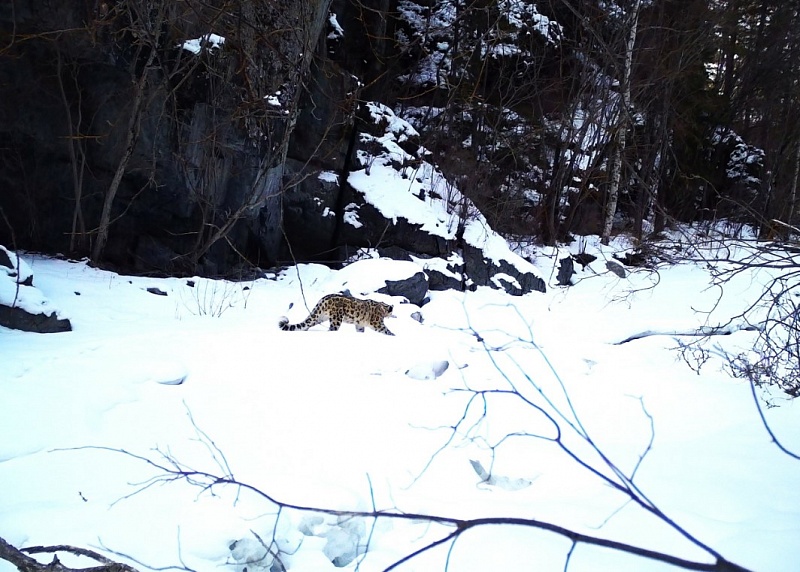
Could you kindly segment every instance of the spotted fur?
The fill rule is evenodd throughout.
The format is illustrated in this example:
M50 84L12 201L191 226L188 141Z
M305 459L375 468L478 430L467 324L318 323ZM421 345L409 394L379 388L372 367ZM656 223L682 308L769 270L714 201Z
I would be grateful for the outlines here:
M287 317L281 317L279 321L279 327L285 331L306 330L325 321L330 321L330 331L337 331L343 322L355 324L356 330L362 333L366 326L378 332L388 335L395 335L383 324L383 318L392 317L393 306L379 301L357 299L343 294L331 294L322 298L303 322L296 324L290 324Z

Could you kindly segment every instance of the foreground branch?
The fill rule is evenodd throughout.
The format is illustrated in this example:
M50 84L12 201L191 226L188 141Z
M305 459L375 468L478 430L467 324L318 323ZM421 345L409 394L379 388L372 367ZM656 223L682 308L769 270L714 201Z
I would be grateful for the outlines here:
M282 501L252 485L237 480L230 474L222 476L201 471L185 470L184 465L169 455L157 450L162 460L157 460L121 449L89 446L76 448L102 450L122 454L144 462L161 473L148 481L128 498L157 483L166 483L182 480L205 491L209 491L216 487L229 485L252 493L283 509L353 518L387 519L411 522L424 522L454 528L443 537L405 556L385 569L391 570L421 554L441 545L456 539L467 530L487 526L520 526L542 530L568 538L575 544L583 544L607 548L620 552L666 563L687 570L714 572L748 572L746 568L734 564L717 555L713 555L714 561L702 562L680 558L666 553L582 533L548 522L531 518L489 517L470 519L462 519L432 514L402 512L393 510L350 511L300 505ZM90 572L109 572L113 571L100 568ZM132 569L118 569L127 572Z
M29 547L19 550L0 537L0 560L4 560L12 564L21 572L139 572L135 568L118 562L113 561L98 553L91 550L66 545ZM43 564L26 554L49 553L56 553L64 552L79 556L88 557L100 563L100 565L83 568L74 568L63 565L55 555L49 564Z

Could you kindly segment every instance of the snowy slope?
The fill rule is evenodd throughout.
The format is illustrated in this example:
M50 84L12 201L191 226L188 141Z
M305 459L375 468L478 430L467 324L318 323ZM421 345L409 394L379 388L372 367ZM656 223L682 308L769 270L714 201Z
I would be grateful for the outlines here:
M260 537L290 571L323 571L352 559L343 569L378 570L452 531L420 520L346 518L278 508L254 492L222 484L205 489L185 481L162 482L163 473L136 457L87 446L116 449L163 463L165 454L188 470L233 476L284 503L355 512L392 509L457 518L527 517L592 535L709 563L709 555L627 499L554 443L558 422L564 445L586 464L613 479L613 473L570 425L585 433L646 496L681 527L735 563L760 571L794 570L800 558L800 464L779 451L765 432L747 386L722 372L722 361L707 363L698 376L674 352L674 335L651 335L623 344L616 343L639 333L684 331L706 323L706 314L716 304L713 316L734 312L756 293L751 277L732 283L719 305L706 270L690 264L661 269L653 289L654 276L641 271L621 279L603 269L602 257L569 289L555 287L554 263L565 252L541 253L537 261L542 276L552 276L548 293L514 297L482 287L475 292L431 292L431 301L420 309L394 298L396 318L386 320L395 335L360 334L348 325L329 333L325 324L307 332L280 332L276 319L284 313L296 322L324 294L350 287L354 293L371 292L405 262L362 261L340 271L305 264L279 275L241 284L195 278L191 287L183 280L128 277L38 256L25 256L38 286L71 319L74 331L50 336L0 330L0 536L15 545L72 544L135 557L139 567L183 566L192 570L243 570L246 561L259 560L266 553ZM398 568L404 570L563 570L572 543L550 532L512 525L470 528L453 544L431 549ZM569 570L667 570L673 567L580 543L569 557ZM800 450L800 427L793 402L765 412L783 442ZM752 333L740 332L716 340L726 347L746 346ZM265 560L246 564L248 570L278 570ZM420 310L423 323L410 318Z

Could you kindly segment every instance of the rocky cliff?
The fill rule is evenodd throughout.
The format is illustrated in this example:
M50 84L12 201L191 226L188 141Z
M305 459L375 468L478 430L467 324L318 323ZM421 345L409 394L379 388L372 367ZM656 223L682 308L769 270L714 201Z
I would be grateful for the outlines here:
M4 143L0 148L0 242L10 247L87 257L128 272L219 275L301 261L340 262L361 248L380 248L382 253L441 261L452 275L431 283L462 287L485 283L516 293L545 288L532 267L505 249L475 207L451 184L438 188L443 179L412 132L397 133L390 111L376 116L376 99L391 98L391 77L386 62L398 60L390 40L395 25L389 0L365 5L347 0L303 0L188 2L153 0L61 3L21 0L0 6L0 136ZM390 178L416 182L417 207L443 213L442 226L434 232L408 213L389 214L363 177L386 181ZM485 230L484 235L468 229L473 222Z

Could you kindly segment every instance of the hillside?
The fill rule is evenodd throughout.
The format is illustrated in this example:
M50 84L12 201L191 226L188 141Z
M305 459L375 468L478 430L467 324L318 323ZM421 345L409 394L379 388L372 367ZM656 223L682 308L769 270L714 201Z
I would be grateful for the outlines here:
M567 290L554 285L555 263L564 252L540 252L535 264L548 281L548 292L516 296L482 286L473 292L433 291L422 307L375 292L384 282L416 271L412 262L366 259L337 271L318 265L301 265L252 281L132 277L37 255L24 255L37 286L73 325L73 332L46 335L0 330L0 430L4 436L0 450L0 536L16 547L66 544L92 549L142 569L168 567L192 570L382 570L408 557L399 570L564 570L675 570L642 550L713 567L715 556L760 572L792 570L800 556L795 538L800 519L800 462L779 450L762 422L748 382L729 378L722 353L750 348L758 332L735 328L706 342L713 351L697 374L675 349L705 326L723 324L752 301L765 270L740 275L727 285L721 298L705 265L688 263L635 272L622 279L604 268L604 260L627 249L623 242L601 248L595 239L585 250L598 256ZM394 337L346 326L334 333L323 324L307 332L281 332L276 325L280 314L299 322L320 296L346 287L353 294L394 303L394 317L385 319ZM780 406L762 409L769 427L781 444L797 452L800 429L792 402L762 388L758 396ZM62 551L58 556L69 566L81 564ZM479 525L484 518L520 524ZM550 531L574 532L577 543ZM598 547L598 539L616 542L615 548ZM454 522L466 523L460 536Z

